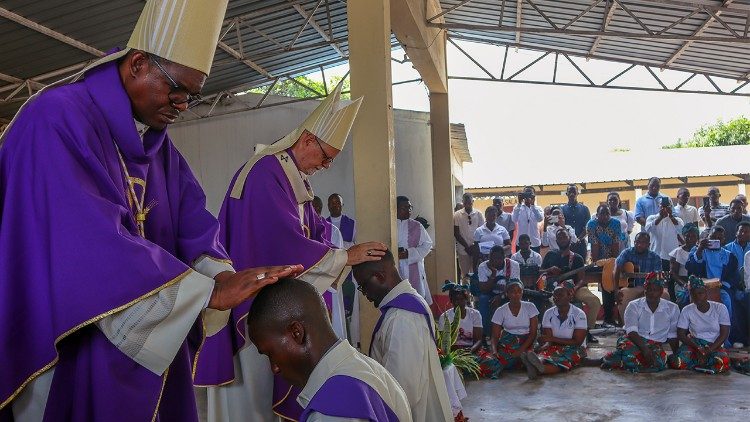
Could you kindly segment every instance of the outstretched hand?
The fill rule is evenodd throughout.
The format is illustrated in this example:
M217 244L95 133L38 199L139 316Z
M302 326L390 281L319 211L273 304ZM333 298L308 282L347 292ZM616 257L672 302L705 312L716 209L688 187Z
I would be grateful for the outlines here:
M380 242L366 242L364 243L354 245L347 250L348 257L346 266L351 266L370 261L379 261L387 249L386 245Z
M288 266L271 266L247 269L236 273L224 272L217 275L215 279L216 283L207 307L214 309L221 310L228 310L235 307L254 296L265 286L276 282L281 278L290 277L294 277L301 273L304 269L301 265L290 265Z

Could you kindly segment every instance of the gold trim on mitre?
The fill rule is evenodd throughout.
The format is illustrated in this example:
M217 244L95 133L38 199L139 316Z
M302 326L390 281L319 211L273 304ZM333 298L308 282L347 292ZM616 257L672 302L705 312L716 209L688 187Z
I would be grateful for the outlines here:
M298 128L276 142L264 148L256 148L255 153L240 171L232 187L230 197L237 199L241 199L247 177L253 166L262 158L269 155L274 155L293 146L305 130L309 131L323 142L340 151L343 149L363 99L362 97L352 101L345 101L340 98L343 85L343 79L331 94L323 100Z
M149 0L142 12L127 45L130 48L144 51L168 60L200 71L207 75L210 71L227 7L228 0Z

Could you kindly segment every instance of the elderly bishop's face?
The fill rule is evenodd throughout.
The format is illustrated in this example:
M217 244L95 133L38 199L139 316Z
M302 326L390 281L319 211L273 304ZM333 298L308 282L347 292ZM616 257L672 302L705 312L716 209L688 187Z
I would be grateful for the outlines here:
M320 140L306 129L296 143L293 148L298 169L303 173L310 176L322 169L327 169L332 165L333 161L340 151Z

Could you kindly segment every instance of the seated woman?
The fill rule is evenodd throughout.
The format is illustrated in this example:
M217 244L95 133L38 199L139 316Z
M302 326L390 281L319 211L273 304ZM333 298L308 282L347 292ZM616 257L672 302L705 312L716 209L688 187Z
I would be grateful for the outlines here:
M670 301L661 297L664 292L666 280L655 273L649 273L644 282L645 296L629 302L624 313L624 327L626 335L618 339L616 349L603 357L601 365L602 369L623 369L632 372L658 372L666 369L667 356L661 344L668 341L672 351L677 350L677 324L679 316L679 309L677 305Z
M570 303L573 296L573 284L569 282L554 289L553 300L556 305L546 311L542 319L542 333L538 340L541 346L537 349L538 355L531 350L519 356L526 367L529 379L533 379L540 375L550 375L569 370L579 365L586 355L583 345L587 332L587 319L584 311Z
M492 334L489 352L480 349L479 356L480 371L482 376L494 379L498 378L503 370L517 366L523 353L531 349L537 336L538 320L538 310L534 304L521 300L523 293L522 281L513 278L506 284L506 294L509 302L498 308L492 318Z
M678 306L683 307L687 305L690 301L690 296L687 288L688 272L686 265L689 259L690 253L698 242L699 232L697 224L689 223L684 225L682 232L682 236L685 241L685 244L675 249L669 254L670 258L670 275L675 282L676 297Z
M708 300L705 284L702 279L691 276L689 282L692 303L683 308L677 324L677 335L682 344L675 354L671 355L669 361L669 366L674 369L691 369L708 373L721 373L729 370L729 360L727 352L723 346L724 341L728 338L730 329L730 319L728 311L724 304Z
M439 328L443 330L446 316L449 324L452 322L455 316L455 308L457 307L460 311L459 333L456 341L452 348L468 349L472 353L477 353L481 346L483 338L482 333L483 330L481 316L478 310L467 306L469 299L469 293L467 287L446 281L442 289L443 292L448 291L450 301L453 307L442 314L438 321Z

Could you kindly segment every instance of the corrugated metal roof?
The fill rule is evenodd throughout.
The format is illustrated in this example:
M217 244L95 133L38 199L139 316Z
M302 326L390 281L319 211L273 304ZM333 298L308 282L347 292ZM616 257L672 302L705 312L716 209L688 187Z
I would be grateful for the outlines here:
M226 16L225 29L235 23L222 40L228 48L242 54L273 77L306 73L345 62L348 54L346 2L342 0L230 0ZM144 4L144 0L46 0L42 1L0 0L0 7L101 51L125 44ZM73 66L81 66L96 56L4 18L0 18L0 110L0 123L12 116L28 93L24 87L17 91L19 79L35 78L44 85L67 74L55 71ZM617 61L662 66L679 50L685 50L666 67L746 80L750 74L750 49L747 44L694 41L687 49L685 40L637 39L606 36L599 40L595 57ZM721 21L746 39L749 0L722 1L716 0L618 0L615 4L627 6L630 13L617 6L607 30L636 33L643 30L631 13L654 31L665 31L673 35L690 36L705 25L703 36L730 37L730 32L718 21L706 26L708 11L687 15L698 4L709 8L728 4L729 8L722 9ZM580 56L589 56L594 37L573 33L522 33L518 44L515 32L452 28L447 30L451 37L563 52ZM516 9L520 0L471 0L440 18L447 24L518 26ZM213 69L204 89L207 95L230 89L247 88L268 83L268 78L222 49L217 49ZM533 0L533 4L559 27L584 12L595 0ZM566 29L577 31L596 31L601 29L610 0L602 0ZM526 1L522 1L521 27L551 29L551 24ZM444 11L458 5L465 0L439 0ZM299 10L309 13L315 10L310 23L304 27L306 19Z
M450 126L451 147L454 152L462 163L472 163L472 158L469 149L467 137L464 124L460 123L451 123Z

